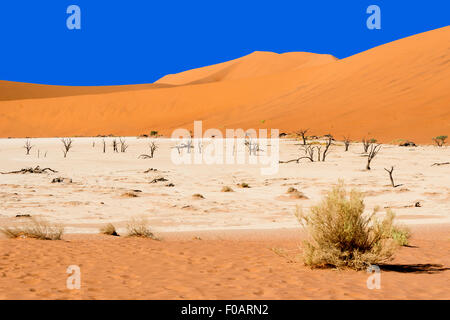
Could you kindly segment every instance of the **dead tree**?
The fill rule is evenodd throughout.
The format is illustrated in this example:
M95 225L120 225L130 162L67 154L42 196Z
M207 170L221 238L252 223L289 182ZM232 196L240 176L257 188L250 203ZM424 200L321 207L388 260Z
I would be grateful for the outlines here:
M284 161L279 161L280 164L289 163L294 162L299 163L299 161L303 159L307 159L312 162L316 161L314 159L315 152L314 152L316 148L308 144L309 145L303 146L302 145L305 155L295 159ZM320 158L320 154L319 152L319 156Z
M350 138L346 136L344 136L344 140L345 150L346 153L349 149L349 145L350 147L351 142Z
M114 139L112 143L113 149L114 152L118 152L118 144L116 139Z
M63 150L64 158L66 158L67 154L70 150L72 147L73 140L70 138L62 138L61 141L63 144Z
M305 145L304 148L305 156L299 159L305 158L311 161L312 162L314 162L314 152L315 148L314 147L310 145Z
M102 142L103 142L103 153L106 153L106 142L104 138Z
M127 148L128 148L128 145L127 145L125 140L121 138L120 139L120 149L122 153L125 153Z
M391 165L391 169L389 169L385 168L386 171L388 172L390 179L392 187L395 188L401 185L395 185L394 181L393 176L394 167L392 166Z
M368 150L368 152L367 159L368 157L366 169L369 170L371 170L370 166L371 162L376 155L377 155L381 148L381 145L370 144Z
M150 155L152 159L154 156L155 151L159 148L158 147L154 141L152 141L150 145Z
M150 148L150 154L142 154L137 158L145 159L149 159L154 157L154 154L158 147L154 141L152 141L149 146Z
M300 135L301 136L303 141L303 145L306 145L307 143L307 138L306 133L307 133L309 129L302 129L298 131L297 130L297 135Z
M29 155L31 150L34 147L31 144L30 140L28 138L25 143L24 147L26 150L26 155Z
M322 155L322 161L324 162L326 158L327 154L332 143L332 139L334 139L330 136L329 136L325 146L325 149ZM320 149L319 151L319 157L320 155Z
M362 140L364 151L364 153L367 153L369 149L369 148L371 145L376 143L377 141L378 140L371 138L373 139L369 139L363 138Z
M259 143L255 142L250 138L250 139L245 141L244 145L248 148L249 154L250 155L257 155L257 152L263 150L260 147Z
M45 173L48 171L55 173L57 173L57 171L50 168L44 168L42 170L39 166L34 167L36 168L30 168L32 167L21 169L21 170L6 172L0 172L2 174L24 174L29 173L40 174Z

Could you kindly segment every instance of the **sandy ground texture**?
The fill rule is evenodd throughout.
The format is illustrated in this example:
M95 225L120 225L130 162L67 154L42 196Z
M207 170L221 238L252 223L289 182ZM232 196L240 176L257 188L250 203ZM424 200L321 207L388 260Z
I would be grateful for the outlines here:
M12 240L0 236L0 299L317 299L449 299L450 253L450 165L432 165L449 162L450 148L433 146L403 147L384 145L372 163L372 171L365 170L366 161L361 144L352 144L346 153L341 142L334 142L325 163L302 160L298 163L280 164L278 173L270 176L261 175L260 165L176 165L171 161L170 154L175 143L167 139L155 139L159 147L153 159L138 159L139 155L149 152L150 139L124 138L129 146L125 153L114 153L111 146L112 138L106 138L107 151L103 153L102 138L74 138L72 149L64 159L60 139L31 139L31 155L25 155L24 139L0 139L0 171L5 173L31 167L51 168L57 172L0 174L0 227L14 226L30 219L19 215L28 215L64 225L67 233L62 241ZM300 260L302 234L294 215L297 206L306 210L322 198L325 193L339 179L344 179L348 188L357 188L365 193L368 212L376 206L394 209L398 223L407 225L414 231L410 247L402 247L390 265L382 268L382 290L369 290L365 284L368 276L365 272L326 270L309 270ZM127 220L146 217L152 229L163 241L97 235L98 229L108 223L116 225L120 234L125 235ZM294 159L301 153L298 141L283 139L280 146L280 160ZM66 289L67 269L70 265L80 266L82 274L81 290ZM384 169L395 165L394 178L399 187L393 188ZM225 185L231 187L234 192L220 192ZM239 188L237 184L246 182L251 188ZM296 194L286 193L289 187L299 190ZM56 178L61 178L61 182L51 183ZM198 193L204 198L192 197Z
M370 171L365 170L366 161L361 144L352 144L348 152L344 152L343 144L335 141L325 162L312 162L303 159L298 163L280 164L278 174L262 176L260 168L267 165L253 164L176 165L172 161L170 152L177 152L172 148L176 143L168 139L160 139L156 141L158 148L153 159L138 159L139 155L149 153L150 139L124 138L129 146L125 154L112 152L112 138L106 138L107 151L103 153L102 138L75 138L66 159L63 155L60 139L30 139L33 146L29 155L25 155L24 139L0 139L0 172L10 172L32 167L50 168L57 171L40 174L0 174L0 226L8 226L27 220L16 215L29 215L65 225L67 233L97 233L99 228L107 223L114 223L121 232L129 219L146 217L156 232L222 229L265 229L298 227L294 214L297 206L306 210L320 200L332 185L343 179L348 188L356 188L365 193L367 211L379 206L381 216L388 207L396 213L399 222L406 225L450 223L450 165L432 165L449 162L450 148L433 146L403 147L384 145L372 163ZM281 139L279 160L289 160L304 154L298 141ZM395 189L391 186L388 173L384 169L394 166ZM234 192L221 192L224 186L229 186ZM287 192L289 188L296 188L299 193L291 194ZM54 178L61 178L62 182L52 183ZM249 188L238 187L242 183L247 183ZM192 196L199 193L203 198Z
M341 60L325 55L297 52L280 55L268 52L256 52L236 60L164 77L156 83L133 86L99 87L69 87L47 86L0 81L0 137L26 137L120 135L140 135L156 129L168 137L175 128L191 129L195 120L203 120L205 128L277 128L286 133L308 127L313 135L332 134L337 137L348 134L355 139L370 135L386 143L399 139L410 139L417 143L431 143L431 139L439 135L448 135L450 130L450 114L448 110L450 98L450 45L450 27L447 26L386 44Z
M380 269L380 289L368 289L367 282L369 274L364 271L338 270L311 270L300 261L302 235L292 231L282 230L265 231L207 232L162 234L162 241L93 235L67 235L63 241L15 240L0 240L1 253L0 266L0 299L450 299L450 272L450 225L430 228L414 228L410 247L401 247L394 260ZM80 269L81 286L79 290L68 290L66 283L68 278L67 267L77 265Z

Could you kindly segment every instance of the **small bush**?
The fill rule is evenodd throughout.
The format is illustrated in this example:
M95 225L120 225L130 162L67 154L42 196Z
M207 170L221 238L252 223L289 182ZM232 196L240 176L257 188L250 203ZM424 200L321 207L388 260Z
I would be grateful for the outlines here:
M306 196L301 192L296 189L296 188L291 187L287 189L287 194L289 194L289 198L294 199L308 199L308 197Z
M249 184L244 182L241 183L236 185L239 187L242 188L250 188Z
M148 226L148 221L144 218L140 218L142 219L133 219L128 222L127 225L128 236L131 237L135 237L150 238L154 240L159 240L150 230Z
M234 191L231 187L227 186L224 186L221 190L221 192L232 192Z
M0 231L4 234L9 238L29 238L41 240L61 240L64 232L64 227L58 225L54 225L49 223L42 219L35 218L31 218L30 222L20 226L8 228L1 228Z
M121 197L126 198L135 198L139 196L134 192L126 192L122 194Z
M115 226L113 224L109 223L100 229L100 233L107 235L115 236L119 236L119 235L116 230Z
M301 224L307 229L310 239L305 242L303 259L306 265L313 267L334 267L338 268L349 267L358 270L363 269L370 265L387 261L393 256L395 245L391 237L394 215L391 211L388 211L384 220L380 221L375 217L376 210L370 215L364 215L364 203L362 193L354 190L347 192L342 182L332 189L318 205L312 207L308 216L298 210L296 215Z
M405 227L403 227L393 226L391 230L391 237L398 245L403 246L407 246L409 245L410 231Z
M437 146L441 147L445 144L448 137L449 136L443 135L435 137L434 136L433 140L437 145Z

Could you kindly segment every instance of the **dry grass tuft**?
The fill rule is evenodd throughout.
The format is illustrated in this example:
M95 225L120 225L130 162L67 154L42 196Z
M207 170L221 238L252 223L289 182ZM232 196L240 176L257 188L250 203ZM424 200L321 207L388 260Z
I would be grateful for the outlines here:
M227 186L224 186L221 190L221 192L234 192L234 191L231 187Z
M148 219L143 218L137 219L135 217L135 219L131 219L127 224L128 237L136 237L149 238L155 240L160 240L159 238L154 235L151 231L148 226L149 224L147 220Z
M289 198L294 199L310 199L306 196L301 192L296 189L296 188L291 187L287 189L287 194L289 194Z
M126 198L135 198L139 196L134 192L126 192L122 194L121 197Z
M380 222L375 216L376 210L370 215L364 215L364 208L363 193L354 190L347 192L344 187L343 182L339 182L325 197L318 205L311 207L309 214L305 214L297 209L297 218L307 231L310 239L305 242L303 258L306 265L313 267L334 267L338 268L347 267L359 270L363 269L372 264L377 264L390 260L394 253L396 246L392 238L392 232L394 216L393 212L388 210L385 218Z
M109 223L100 229L100 233L107 235L115 236L119 236L114 225L110 223Z
M42 219L36 218L31 218L31 221L21 225L15 227L5 228L1 228L0 231L2 233L8 237L13 239L18 238L28 238L42 240L61 240L64 232L64 226L51 224L46 221Z
M250 188L249 184L244 182L241 183L236 185L239 187L242 188Z

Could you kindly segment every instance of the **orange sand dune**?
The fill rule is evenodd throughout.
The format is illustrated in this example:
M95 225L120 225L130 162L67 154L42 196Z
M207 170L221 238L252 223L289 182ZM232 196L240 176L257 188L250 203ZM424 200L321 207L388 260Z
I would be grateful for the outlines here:
M0 101L11 100L36 99L58 97L72 96L92 94L99 94L126 91L171 87L171 85L161 84L147 84L137 85L115 86L108 86L98 87L92 86L90 87L56 86L24 83L5 81L0 80Z
M256 52L238 59L218 64L197 69L189 70L178 74L168 75L160 79L156 83L176 85L196 84L220 81L234 80L268 75L276 73L329 63L338 60L334 57L329 55L324 55L302 52L295 52L280 54L269 52Z
M61 87L56 87L38 99L0 101L0 137L97 135L101 134L136 135L155 130L168 134L180 126L191 130L194 120L203 120L204 128L277 128L283 131L292 131L302 128L310 128L310 134L322 134L331 133L338 137L349 134L354 140L366 136L373 136L386 143L399 138L411 139L418 143L430 143L433 136L450 133L450 26L389 43L342 60L316 63L299 61L304 54L273 55L269 54L255 54L242 58L239 63L228 63L221 67L212 67L162 79L157 83L186 84L172 87L155 88L131 87L126 90L106 92L104 88L84 94L61 97ZM259 56L264 57L262 61L268 61L273 57L273 74L266 62L258 68L257 61ZM8 89L0 83L0 96L8 97ZM296 61L283 64L278 61L292 59ZM18 99L25 99L18 94Z

